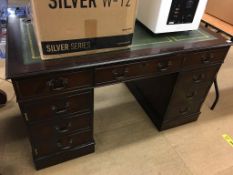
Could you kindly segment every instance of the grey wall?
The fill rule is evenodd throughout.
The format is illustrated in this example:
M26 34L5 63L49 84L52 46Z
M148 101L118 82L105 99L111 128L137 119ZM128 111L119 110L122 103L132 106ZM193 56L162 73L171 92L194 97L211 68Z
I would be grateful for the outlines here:
M6 0L0 0L0 9L3 9L1 8L6 7L7 3L6 4Z

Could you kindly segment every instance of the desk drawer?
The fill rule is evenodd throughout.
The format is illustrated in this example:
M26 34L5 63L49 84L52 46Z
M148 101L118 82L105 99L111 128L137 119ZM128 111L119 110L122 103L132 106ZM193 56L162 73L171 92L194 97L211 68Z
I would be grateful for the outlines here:
M161 74L177 70L181 67L182 63L182 58L177 56L178 57L173 56L175 57L166 57L158 59L136 63L130 64L111 66L107 66L95 69L95 84L98 85L106 84L111 83L125 81L131 79L152 75L156 73Z
M169 106L165 115L164 120L164 121L168 121L176 119L178 117L190 115L192 115L192 114L200 112L200 108L202 104L203 100L199 101L187 102L184 102L176 105L170 106Z
M44 140L49 140L52 138L56 138L62 135L66 135L77 131L86 129L90 129L94 128L92 126L93 117L91 113L87 113L87 114L80 115L69 118L51 120L37 124L33 124L28 126L31 137L32 140L33 138L33 142L36 142Z
M87 92L77 93L69 93L60 95L56 95L52 97L49 98L45 98L41 100L27 102L23 102L21 105L21 109L23 112L27 121L31 122L33 121L37 121L49 119L56 117L61 117L66 116L73 115L77 113L81 113L85 112L92 111L93 105L92 103L93 99L93 91L85 91Z
M184 87L190 87L190 86L199 84L207 82L213 81L220 67L221 66L213 66L215 67L211 67L203 69L202 69L186 72L181 72L178 81L179 85L180 84Z
M58 93L82 88L91 87L93 82L92 75L92 71L83 71L79 72L74 72L60 73L48 75L38 76L33 77L19 80L20 81L16 81L16 89L18 93L18 98L24 98L36 96L50 95L54 93Z
M219 62L223 62L225 58L228 51L228 48L224 48L222 49L211 50L209 51L201 52L189 54L186 56L185 57L184 62L184 66L186 67L193 66L208 65Z
M175 105L182 102L188 102L202 100L206 97L206 93L207 94L209 89L212 84L212 82L208 82L206 83L198 84L194 84L190 86L186 86L182 84L178 84L175 89L171 100L170 105Z
M46 156L50 154L52 154L58 152L66 151L78 146L80 146L84 144L88 144L89 142L93 142L93 131L91 130L85 130L87 131L79 132L79 133L61 137L59 138L52 138L49 140L48 140L34 144L33 145L34 153L36 157Z

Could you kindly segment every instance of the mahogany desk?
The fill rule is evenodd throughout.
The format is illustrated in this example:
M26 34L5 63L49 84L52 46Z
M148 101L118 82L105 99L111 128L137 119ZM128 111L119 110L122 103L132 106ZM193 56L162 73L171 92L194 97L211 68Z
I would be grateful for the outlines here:
M113 52L62 59L58 59L50 61L43 61L40 59L31 24L23 22L16 18L10 18L8 26L8 53L6 74L8 79L12 79L19 106L28 129L28 133L31 144L33 156L36 168L39 169L94 152L95 144L93 136L93 124L94 110L93 106L94 94L94 88L107 85L124 82L136 98L157 128L162 130L174 127L197 120L200 113L201 106L212 84L214 79L224 60L230 46L220 35L211 32L206 29L179 34L159 35L155 36L141 25L137 24L132 48Z

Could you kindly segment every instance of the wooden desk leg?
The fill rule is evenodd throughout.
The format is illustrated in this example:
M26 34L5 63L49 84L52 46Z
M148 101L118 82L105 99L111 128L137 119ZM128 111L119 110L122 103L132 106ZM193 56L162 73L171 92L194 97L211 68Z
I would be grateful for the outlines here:
M0 91L0 105L5 105L7 101L7 96L5 92L1 90Z
M216 97L214 102L212 106L211 105L211 110L214 110L219 100L219 95L220 97L219 93L220 94L218 85L217 78L215 78L214 83L215 90L216 94Z

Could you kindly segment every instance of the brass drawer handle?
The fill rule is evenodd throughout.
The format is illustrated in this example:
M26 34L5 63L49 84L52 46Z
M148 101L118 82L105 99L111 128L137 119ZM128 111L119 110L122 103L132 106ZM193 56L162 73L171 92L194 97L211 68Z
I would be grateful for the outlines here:
M59 91L63 90L67 87L68 83L68 79L64 78L56 78L54 79L53 79L47 82L47 86L48 85L50 90L53 91Z
M116 69L112 71L112 72L114 76L117 81L121 81L125 79L128 72L129 72L128 68L124 68L124 70L123 71L119 70Z
M202 62L205 64L209 64L211 62L210 59L210 58L203 56L202 58Z
M201 73L202 74L194 75L193 76L193 80L195 83L199 83L203 81L202 80L205 78L205 74Z
M70 140L68 142L69 145L65 145L60 141L56 142L58 143L56 144L59 149L63 150L67 150L71 148L73 143L73 139L71 137Z
M214 54L213 53L209 53L205 55L202 55L202 59L201 59L204 64L209 64L214 57Z
M158 66L159 71L162 72L168 71L169 67L172 66L172 62L170 59L169 61L161 62L159 62L157 68Z
M70 106L70 103L68 102L66 102L64 106L65 107L60 108L60 107L54 105L52 106L52 110L55 114L59 115L60 114L66 113L68 110Z
M188 113L189 109L189 107L184 107L186 108L180 108L179 112L183 115Z
M192 100L190 99L194 99L193 98L197 93L197 91L191 91L193 92L189 92L186 94L186 98Z
M71 122L68 123L64 126L55 126L55 130L60 133L64 133L68 132L71 127Z

